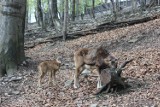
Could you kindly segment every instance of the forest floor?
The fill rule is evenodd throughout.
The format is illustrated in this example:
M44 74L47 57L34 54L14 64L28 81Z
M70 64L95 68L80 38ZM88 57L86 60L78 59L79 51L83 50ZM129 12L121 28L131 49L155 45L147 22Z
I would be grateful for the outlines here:
M4 77L0 79L0 107L65 107L105 107L160 107L160 19L156 19L145 23L137 24L130 26L116 29L99 33L93 35L89 35L70 40L65 41L57 40L52 43L46 43L38 45L33 48L26 49L25 52L29 62L28 67L20 66L17 74L18 76L16 80L12 77ZM74 89L72 84L74 69L73 54L78 48L85 47L92 48L103 44L107 46L108 50L119 60L119 63L121 63L128 59L134 58L134 61L127 65L123 71L122 76L128 78L126 81L132 86L127 89L120 92L112 93L105 93L105 92L98 96L93 95L96 91L96 76L88 76L86 80L82 74L80 77L80 89ZM37 81L38 77L37 66L41 61L45 60L49 60L57 57L58 56L63 56L63 61L64 65L60 69L60 71L56 73L57 85L50 87L48 85L48 76L46 76L43 82L42 89L38 89ZM25 43L27 40L32 41L39 37L42 39L46 35L42 31L35 35L25 36Z

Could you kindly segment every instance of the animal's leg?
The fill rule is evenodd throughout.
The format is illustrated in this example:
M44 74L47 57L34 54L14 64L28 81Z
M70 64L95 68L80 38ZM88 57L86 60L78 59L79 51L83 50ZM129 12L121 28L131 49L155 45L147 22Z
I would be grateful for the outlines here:
M76 68L76 71L74 77L74 88L79 88L80 84L79 86L79 77L82 71L83 71L83 67L80 67Z
M45 74L40 67L39 72L39 76L38 83L39 87L41 87L42 79L43 78Z
M56 72L54 71L52 71L53 75L53 80L55 85L57 83L56 78Z
M97 89L103 88L102 87L102 83L100 77L100 72L99 67L96 68L98 76L97 81Z
M48 82L49 86L52 85L52 74L53 76L52 71L48 71L49 73L49 84Z
M84 64L83 57L82 56L78 56L76 53L74 56L75 67L76 69L74 75L74 88L78 88L79 86L79 77L82 71L82 69L80 68L82 68Z

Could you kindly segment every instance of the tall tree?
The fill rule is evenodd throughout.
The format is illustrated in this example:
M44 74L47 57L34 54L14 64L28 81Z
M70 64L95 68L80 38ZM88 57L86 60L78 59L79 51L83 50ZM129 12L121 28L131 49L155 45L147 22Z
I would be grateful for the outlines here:
M114 0L110 0L112 5L112 9L113 17L114 17L112 21L116 21L117 19L116 6Z
M136 1L135 0L131 0L132 6L132 11L134 14L136 6Z
M58 11L57 4L57 0L49 0L49 9L51 13L50 13L53 21L55 20L53 19L58 19Z
M140 0L141 9L144 10L146 9L146 0Z
M13 75L17 70L17 66L25 59L24 48L24 36L25 20L26 2L26 0L1 0L0 3L1 4L0 9L0 35L1 33L0 40L0 76L2 76L5 74L9 75Z
M26 11L25 24L25 29L28 29L28 12L29 14L28 7L29 7L28 4L28 0L26 0Z
M95 0L92 0L92 17L95 18L94 10L95 4Z
M72 21L76 20L75 19L75 0L72 0Z
M61 26L60 22L58 18L58 13L57 0L49 0L49 9L52 21L53 25L56 30L60 30Z
M43 14L41 4L41 0L37 0L37 17L39 22L37 23L41 23L40 24L42 28L42 29L46 29L45 28L43 20Z
M64 13L64 18L63 31L63 40L66 40L67 34L67 29L68 15L68 0L65 0L65 4Z
M76 3L76 15L79 19L79 15L80 11L79 12L80 8L80 5L79 0L77 0Z

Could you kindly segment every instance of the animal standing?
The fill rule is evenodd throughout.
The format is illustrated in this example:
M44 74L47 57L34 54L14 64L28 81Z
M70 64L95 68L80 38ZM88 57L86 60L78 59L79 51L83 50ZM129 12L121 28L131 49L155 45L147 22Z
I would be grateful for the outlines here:
M100 78L100 73L102 69L109 68L117 68L117 59L111 55L105 47L100 46L100 47L92 49L86 48L82 48L76 51L74 54L75 69L76 69L74 76L74 88L78 88L79 86L79 77L81 73L84 69L86 69L85 65L94 66L95 66L98 76L98 78L97 89L102 87L101 81Z
M48 71L49 75L49 80L48 84L51 85L52 85L52 77L54 81L54 84L56 84L56 76L55 78L56 72L60 69L61 63L61 59L59 58L55 59L57 60L53 59L55 60L50 60L41 62L38 66L39 76L38 81L39 87L41 87L42 79L46 74Z

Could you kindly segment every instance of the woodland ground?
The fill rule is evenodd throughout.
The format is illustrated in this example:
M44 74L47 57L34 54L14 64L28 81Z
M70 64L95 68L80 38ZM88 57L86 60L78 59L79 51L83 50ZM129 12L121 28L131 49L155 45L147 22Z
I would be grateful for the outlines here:
M160 19L156 19L145 23L137 24L131 26L120 28L91 35L84 36L76 39L64 41L58 40L51 43L40 44L33 48L25 49L26 55L29 59L28 58L29 65L27 67L20 66L17 75L22 78L16 81L9 80L8 77L3 77L0 81L0 107L57 107L86 107L90 106L94 107L98 106L99 107L160 107ZM80 78L80 89L73 89L73 82L70 86L65 86L66 80L72 80L74 71L73 55L74 51L82 47L86 47L93 48L101 44L106 45L108 49L114 56L118 58L120 64L127 59L134 58L134 61L127 65L122 73L123 77L128 77L127 81L132 87L121 92L113 93L104 93L99 96L95 96L92 94L96 92L96 77L90 76L86 80L82 75ZM65 63L57 74L56 76L58 85L50 87L49 88L47 83L48 79L46 75L42 88L43 89L38 89L37 82L38 75L37 68L38 63L44 60L49 60L58 56L63 56L63 63ZM25 36L25 42L29 41L33 41L39 37L45 37L45 33L41 31L35 35Z

